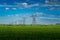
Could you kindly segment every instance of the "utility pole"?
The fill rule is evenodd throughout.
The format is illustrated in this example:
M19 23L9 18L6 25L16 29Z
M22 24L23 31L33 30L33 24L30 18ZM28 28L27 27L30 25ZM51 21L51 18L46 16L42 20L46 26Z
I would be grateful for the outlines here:
M37 15L36 14L32 14L31 18L32 16L32 24L36 24L36 19Z

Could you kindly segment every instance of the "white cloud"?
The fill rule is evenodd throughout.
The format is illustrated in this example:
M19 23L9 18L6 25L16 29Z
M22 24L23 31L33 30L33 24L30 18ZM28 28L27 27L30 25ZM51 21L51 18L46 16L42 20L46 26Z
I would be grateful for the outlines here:
M11 8L5 8L5 10L9 10Z
M9 5L6 3L5 2L2 6L0 3L0 6L5 7L18 7L29 8L37 6L40 7L46 7L51 6L49 7L56 6L60 6L60 5L56 4L56 5L44 4L34 3L36 4L30 4L29 6L29 4L25 2L23 3L17 3L17 5ZM49 10L53 10L55 8L52 8ZM44 1L47 3L49 1ZM15 10L17 8L12 8ZM30 0L26 0L28 1ZM8 9L7 8L7 10L8 10Z
M42 19L49 19L56 20L60 20L60 18L56 18L50 17L39 17Z
M36 12L37 15L43 15L45 13L41 12Z
M12 10L16 10L18 8L12 8Z
M54 5L46 4L42 4L40 5L39 3L31 4L30 5L27 3L21 3L21 5L25 8L29 8L37 6L38 7L46 7L50 6L51 7L56 6L60 6L60 5L56 5L58 4ZM55 8L50 8L50 10L53 10Z
M60 5L56 4L55 5L47 4L43 4L39 7L51 7L55 6L56 7L60 6Z
M28 8L28 4L26 3L21 3L21 7L22 6L26 8Z
M30 7L39 6L39 4L32 4L30 5L28 6Z
M29 4L27 3L21 3L21 7L22 6L26 8L30 8L35 6L39 6L39 4L38 3L34 4L27 5Z
M22 3L23 6L27 6L29 4L26 3Z

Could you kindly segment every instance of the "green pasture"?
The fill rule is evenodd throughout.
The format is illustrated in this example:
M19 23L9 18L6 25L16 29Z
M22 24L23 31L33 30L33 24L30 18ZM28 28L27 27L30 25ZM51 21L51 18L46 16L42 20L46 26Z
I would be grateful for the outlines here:
M0 40L60 40L60 25L0 25Z

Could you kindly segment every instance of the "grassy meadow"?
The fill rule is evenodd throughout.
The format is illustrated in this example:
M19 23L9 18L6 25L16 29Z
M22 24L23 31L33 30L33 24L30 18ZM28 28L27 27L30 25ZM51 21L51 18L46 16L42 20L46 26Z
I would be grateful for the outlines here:
M60 40L60 25L0 25L0 40Z

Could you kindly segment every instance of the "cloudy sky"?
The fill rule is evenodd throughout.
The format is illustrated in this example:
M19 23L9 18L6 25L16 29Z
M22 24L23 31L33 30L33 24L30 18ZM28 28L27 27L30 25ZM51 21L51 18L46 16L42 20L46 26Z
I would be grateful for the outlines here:
M60 0L56 0L58 1L54 0L53 2L50 0L49 1L45 0L0 0L0 24L4 24L15 23L22 23L23 18L24 16L26 20L26 24L28 24L32 23L32 19L31 15L34 14L38 15L36 18L37 21L36 22L40 24L51 24L60 23Z

